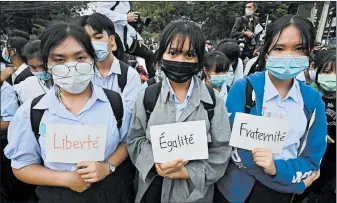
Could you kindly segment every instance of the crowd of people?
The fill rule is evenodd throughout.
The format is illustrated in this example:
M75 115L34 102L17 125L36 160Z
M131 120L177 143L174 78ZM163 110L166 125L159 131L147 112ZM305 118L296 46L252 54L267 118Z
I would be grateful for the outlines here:
M265 202L284 203L309 201L313 194L316 199L324 193L336 193L336 48L322 49L315 44L315 31L312 23L307 19L294 15L280 17L268 27L263 45L258 44L258 34L254 30L259 20L254 14L257 6L253 1L246 4L246 15L236 20L230 39L225 39L216 45L205 39L201 30L195 23L186 21L170 22L162 32L155 53L146 46L137 30L128 23L136 22L138 13L131 10L129 2L100 2L100 7L92 14L79 17L66 22L53 22L44 29L40 36L32 39L24 32L15 31L9 32L1 51L1 197L6 202L74 203L115 202L175 202L258 203ZM198 121L205 120L208 154L207 159L185 160L181 158L162 163L155 162L150 126ZM102 159L88 161L84 160L75 163L67 161L49 161L50 139L48 129L55 125L78 127L102 126L106 142ZM280 154L256 145L252 151L230 146L231 132L237 113L288 120L290 124L284 145ZM138 56L145 60L147 79L143 79L140 72L125 60L125 54Z

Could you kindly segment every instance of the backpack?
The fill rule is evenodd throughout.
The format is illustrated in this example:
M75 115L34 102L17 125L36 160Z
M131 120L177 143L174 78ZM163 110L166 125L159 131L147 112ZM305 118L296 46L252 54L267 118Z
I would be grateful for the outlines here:
M124 112L122 99L119 93L106 89L102 88L108 99L110 103L113 112L116 118L117 123L117 127L119 130L122 125L123 116ZM45 110L37 109L33 109L34 106L41 100L44 95L44 94L33 99L31 104L30 111L30 116L31 126L34 133L37 139L38 139L40 135L39 132L39 128L41 120Z
M119 60L121 70L121 74L119 75L118 76L118 84L121 90L122 93L127 83L127 77L129 65L125 63L124 62Z
M148 121L154 108L156 104L161 91L162 83L163 82L159 82L147 87L145 90L144 98L143 103L145 110L147 118L147 122ZM213 104L209 104L202 101L201 101L204 107L208 114L208 118L210 122L211 121L214 115L214 109L216 105L215 93L214 92L213 88L207 85L206 84L207 90L208 90L213 102Z

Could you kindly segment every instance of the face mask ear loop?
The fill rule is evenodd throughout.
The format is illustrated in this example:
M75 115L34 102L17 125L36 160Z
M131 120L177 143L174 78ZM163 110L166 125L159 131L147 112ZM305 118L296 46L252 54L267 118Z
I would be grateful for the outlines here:
M65 105L66 109L69 109L70 107L69 103L66 98L65 95L64 97L60 88L58 92L58 97L61 103L63 103ZM62 102L61 97L64 99L64 102Z

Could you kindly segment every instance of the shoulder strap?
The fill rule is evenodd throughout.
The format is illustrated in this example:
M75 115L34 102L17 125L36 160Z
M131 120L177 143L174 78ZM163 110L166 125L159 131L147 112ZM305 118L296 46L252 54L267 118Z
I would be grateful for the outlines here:
M305 132L304 133L304 134L300 140L300 147L298 149L298 155L299 157L302 153L306 145L308 136L311 129L311 128L315 122L316 112L316 108L311 114L309 111L306 105L304 105L304 109L303 110L307 119L307 123Z
M127 76L129 65L128 65L122 61L119 60L120 65L121 73L122 74L118 75L118 84L121 90L122 93L127 83Z
M114 11L115 8L119 5L120 1L116 1L115 5L113 7L112 6L110 10L113 11Z
M30 111L30 116L31 126L37 140L38 140L39 136L40 136L39 132L39 128L41 120L45 110L37 109L33 109L34 106L41 100L44 95L44 94L33 99L31 104Z
M159 82L147 87L145 90L144 96L143 103L145 110L147 118L147 122L148 121L152 112L153 111L158 99L160 92L161 92L162 82Z
M204 102L202 101L204 108L207 112L208 113L208 117L209 121L211 121L214 115L214 109L216 105L215 93L214 92L213 88L208 85L206 85L208 91L212 99L213 103L212 105Z
M245 108L245 113L248 114L249 114L251 109L255 104L255 99L254 101L252 97L253 89L253 88L251 84L247 78L246 81L247 79L246 92L246 96L245 101L246 99Z
M229 93L230 89L231 88L227 85L226 84L227 91L227 95Z
M148 86L150 86L156 83L156 81L154 77L152 78L150 78L147 82Z
M117 127L119 130L122 125L123 118L124 114L123 104L122 99L120 94L111 90L106 89L102 88L107 97L109 101L114 114L117 122Z

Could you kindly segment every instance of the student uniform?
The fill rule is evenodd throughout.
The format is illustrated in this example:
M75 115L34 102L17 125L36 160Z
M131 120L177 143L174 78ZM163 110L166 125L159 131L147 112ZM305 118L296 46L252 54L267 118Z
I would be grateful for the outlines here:
M11 85L19 84L19 83L23 81L29 77L34 76L31 72L27 65L28 64L23 63L6 81Z
M134 109L127 141L128 149L131 159L139 171L138 182L138 191L136 197L136 202L212 202L213 198L214 183L221 177L226 169L231 150L228 145L230 133L230 129L227 115L227 111L221 98L216 95L216 106L214 109L214 115L211 122L208 119L208 115L201 102L205 102L209 104L213 103L207 87L195 76L193 76L185 101L181 103L177 100L173 91L166 77L163 80L161 90L156 104L148 121L143 103L145 90L141 92L138 98ZM185 166L191 179L173 179L163 178L159 176L155 169L152 148L150 142L150 130L149 126L181 122L195 121L198 120L205 120L209 147L209 159L205 160L197 160L191 161Z
M120 93L123 99L126 103L126 107L132 110L135 104L135 102L139 93L141 89L141 82L140 77L138 73L134 68L130 67L128 68L127 77L127 82L123 92L121 90L118 84L118 77L121 73L121 67L119 61L115 56L109 72L105 77L102 77L96 66L95 74L92 81L96 85L103 88L115 91L116 92Z
M280 98L276 89L271 82L267 71L253 74L239 81L232 87L228 97L226 105L231 116L230 117L231 125L234 121L236 112L245 112L245 99L247 80L252 84L256 97L255 104L250 110L250 114L262 116L263 114L273 117L284 118L289 120L290 126L283 150L280 154L274 154L274 158L277 171L275 176L270 176L265 173L262 168L256 165L253 160L251 151L248 150L233 148L232 159L225 174L217 183L217 188L225 198L225 201L217 201L221 202L290 202L293 193L300 194L304 192L305 186L301 180L310 175L312 171L319 171L321 159L326 149L327 142L326 140L327 128L324 104L319 93L303 83L295 80L287 96L283 99ZM308 125L310 120L314 119L313 125Z
M22 104L26 101L29 100L34 99L34 98L46 93L50 90L49 89L47 86L45 81L39 79L35 76L33 77L29 77L20 83L13 86L16 93L17 93L19 102Z
M4 151L5 147L8 143L7 138L7 129L1 129L0 133L1 153L1 199L4 201L12 201L19 202L28 200L33 194L34 187L33 187L18 180L14 175L11 167L10 160L4 155ZM18 104L17 97L15 93L14 88L10 84L5 81L1 86L1 121L10 122L13 118L18 108Z
M45 110L40 125L40 131L39 144L37 141L31 127L30 112L31 101L25 102L18 110L9 127L8 136L9 143L5 149L5 154L11 161L12 167L16 169L35 164L41 164L41 157L43 160L43 165L47 168L57 171L76 171L76 164L62 163L54 163L46 162L46 134L43 126L50 124L90 125L103 124L107 125L107 130L106 145L104 159L107 159L115 151L119 144L125 142L131 116L131 112L126 108L124 108L124 114L122 126L118 131L116 119L111 108L110 103L102 88L92 85L92 96L81 110L76 116L69 112L57 97L58 87L52 87L33 108ZM86 202L90 203L95 202L131 202L132 195L130 191L125 190L125 187L128 183L124 178L129 175L128 167L122 165L116 167L116 171L101 181L93 184L91 188L82 193L75 192L70 189L61 187L38 186L36 192L40 202L53 202L57 203L64 202Z
M11 121L15 113L18 108L17 98L15 92L13 88L10 84L5 81L4 81L1 87L1 121Z

